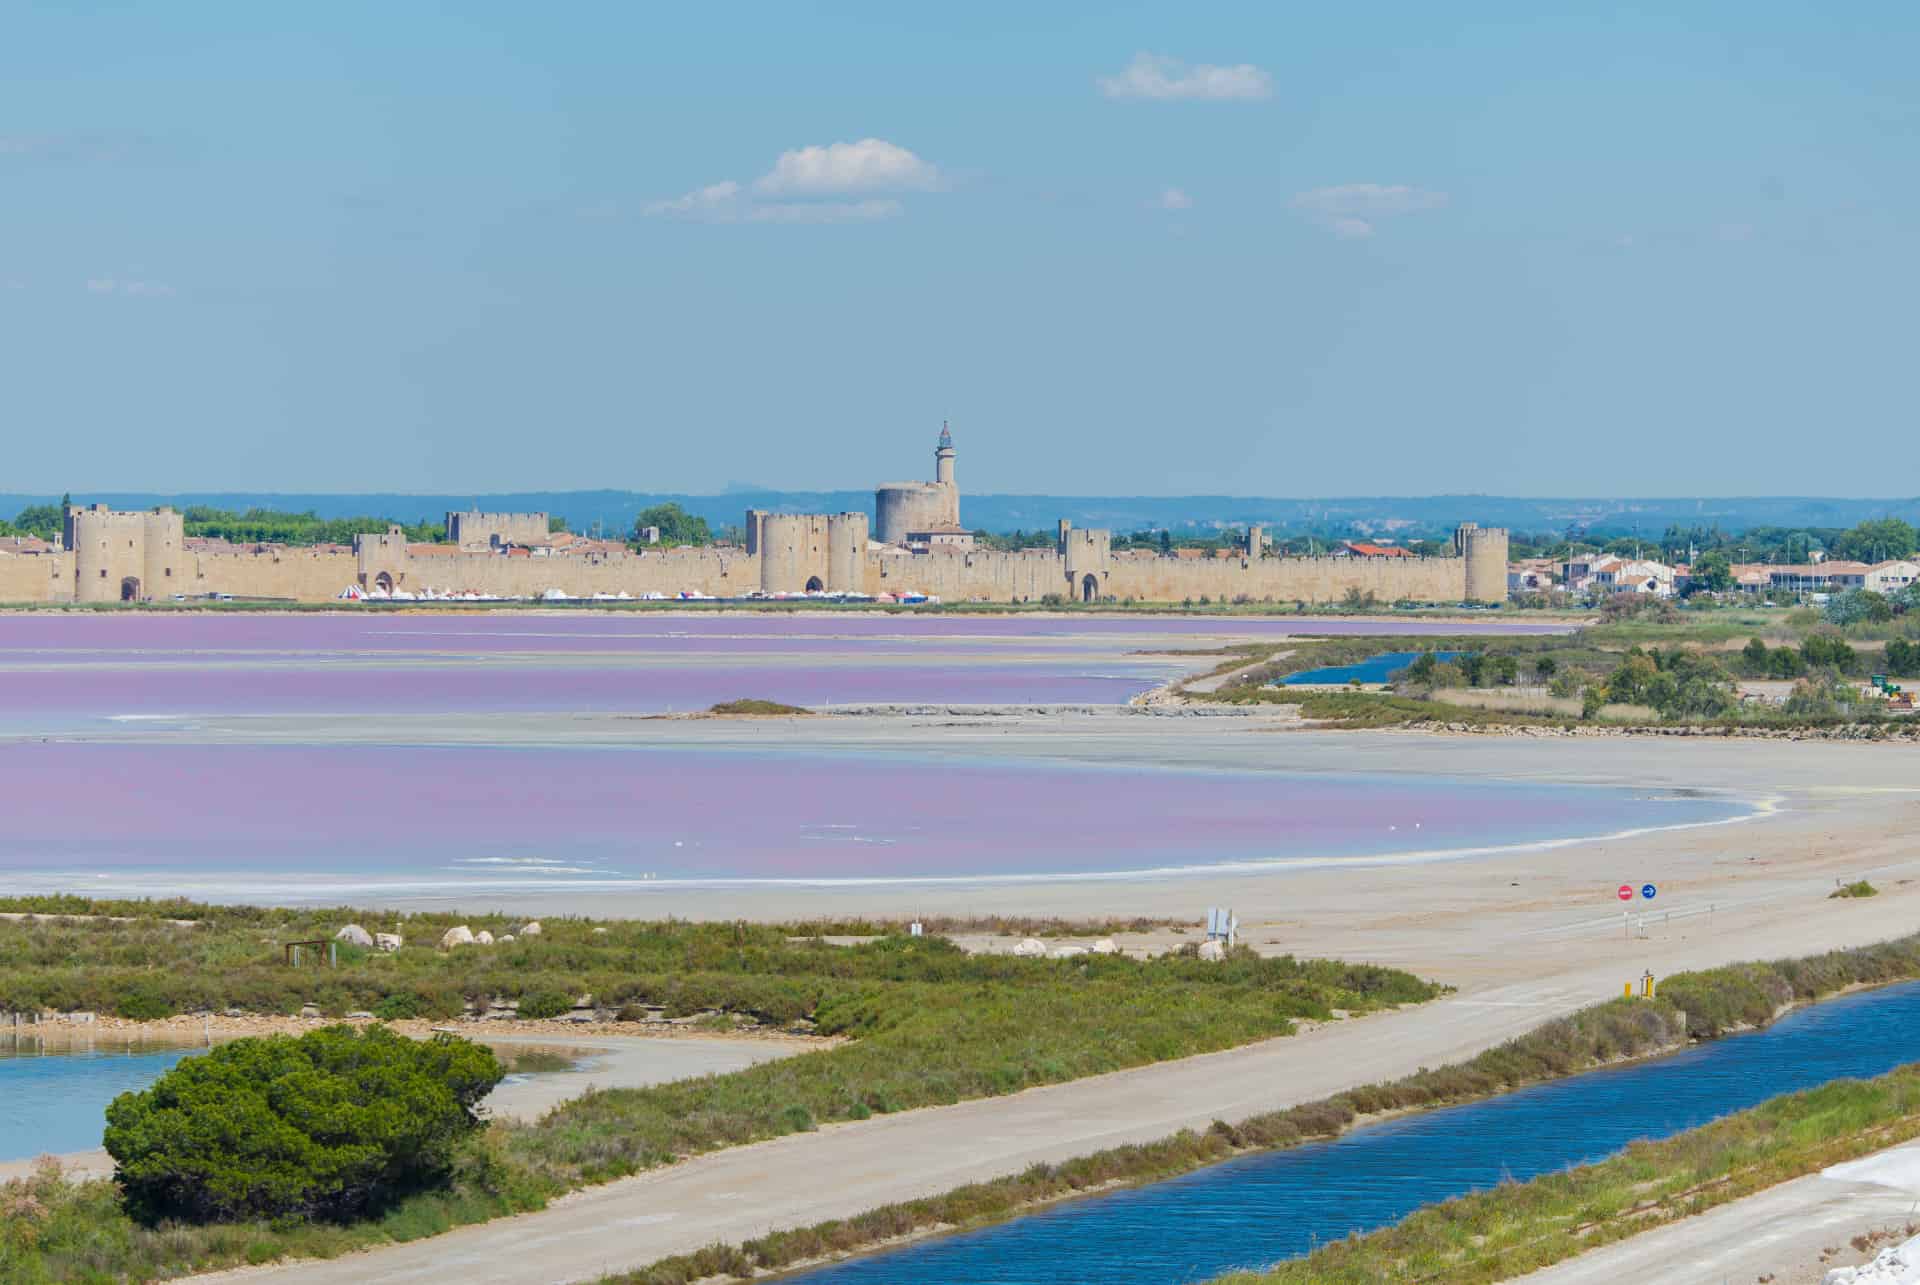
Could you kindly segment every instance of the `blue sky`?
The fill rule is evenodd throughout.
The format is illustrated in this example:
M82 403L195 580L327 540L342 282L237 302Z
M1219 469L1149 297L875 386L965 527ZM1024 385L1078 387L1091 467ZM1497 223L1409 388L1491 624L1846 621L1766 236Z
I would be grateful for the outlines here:
M952 419L967 489L1066 493L1911 494L1920 165L1920 9L1910 4L1714 3L1542 13L1539 4L955 5L21 4L0 11L0 408L8 432L0 489L486 490L587 487L711 491L733 482L823 489L924 474L941 419Z

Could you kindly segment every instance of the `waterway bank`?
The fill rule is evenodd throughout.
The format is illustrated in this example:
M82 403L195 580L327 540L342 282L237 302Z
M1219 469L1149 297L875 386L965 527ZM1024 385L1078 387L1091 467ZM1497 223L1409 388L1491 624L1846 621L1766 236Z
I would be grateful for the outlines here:
M1920 981L1863 994L1860 986L1920 973L1920 938L1894 945L1844 956L1677 977L1671 987L1692 1018L1670 1003L1613 1003L1552 1023L1470 1061L1270 1115L1099 1154L813 1228L784 1231L735 1248L715 1248L609 1280L609 1285L678 1285L722 1274L742 1278L883 1248L888 1252L794 1277L823 1285L945 1281L1074 1282L1088 1278L1153 1285L1201 1279L1244 1263L1296 1252L1392 1221L1422 1204L1597 1157L1647 1133L1659 1137L1771 1095L1848 1075L1877 1074L1920 1051L1902 1033L1909 1017L1920 1017ZM1684 1050L1688 1025L1708 1041ZM929 1237L937 1242L904 1251L898 1246ZM954 1230L1000 1223L989 1233Z

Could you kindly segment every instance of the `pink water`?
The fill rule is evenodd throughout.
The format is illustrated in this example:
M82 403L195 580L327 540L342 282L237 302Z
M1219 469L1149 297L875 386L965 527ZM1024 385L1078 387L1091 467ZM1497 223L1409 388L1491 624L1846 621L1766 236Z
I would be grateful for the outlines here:
M336 713L531 712L652 712L699 709L723 700L754 696L810 706L856 702L1119 703L1211 660L1135 654L1288 633L1432 633L1442 627L1418 622L1392 622L1122 617L784 616L432 615L349 613L304 615L39 614L0 617L0 729L60 729L115 716Z
M9 887L130 892L194 891L328 901L365 889L474 892L516 887L600 887L646 880L873 880L1074 876L1296 858L1475 848L1721 818L1738 810L1723 800L1631 797L1623 791L1287 772L1202 772L978 759L901 759L879 755L616 749L368 748L14 742L0 747L8 820L0 840L0 868Z

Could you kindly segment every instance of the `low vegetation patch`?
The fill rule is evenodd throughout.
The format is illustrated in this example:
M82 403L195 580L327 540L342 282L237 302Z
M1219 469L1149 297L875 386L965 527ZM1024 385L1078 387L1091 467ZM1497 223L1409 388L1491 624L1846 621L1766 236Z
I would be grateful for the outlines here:
M1870 882L1864 879L1843 885L1828 895L1830 899L1848 899L1872 897L1878 895L1878 889Z
M1203 677L1227 677L1214 692L1186 691L1191 698L1236 704L1279 704L1297 707L1305 718L1352 729L1438 725L1570 727L1595 723L1626 727L1690 725L1722 734L1761 733L1776 729L1851 729L1878 737L1909 729L1904 705L1892 701L1897 685L1881 681L1879 691L1859 681L1871 671L1901 675L1920 668L1920 644L1893 638L1882 655L1857 651L1838 626L1796 613L1775 623L1801 632L1800 640L1773 646L1754 633L1740 649L1730 649L1728 633L1757 618L1748 612L1667 609L1666 613L1613 611L1608 603L1601 622L1560 637L1421 637L1419 652L1380 692L1286 687L1281 680L1304 671L1346 665L1411 647L1407 636L1350 637L1243 646ZM1794 681L1785 694L1741 690L1745 680Z
M714 715L782 716L810 715L812 711L802 707L765 699L743 698L712 705L708 712Z
M361 1219L275 1220L251 1199L203 1208L264 1216L208 1223L162 1219L151 1228L115 1203L106 1184L41 1183L28 1214L12 1192L0 1193L0 1280L152 1279L222 1264L347 1250L537 1206L558 1193L715 1149L892 1111L1000 1094L1291 1033L1297 1021L1429 1000L1441 989L1396 969L1235 953L1219 964L1176 953L1149 961L1099 954L1060 960L967 954L940 936L889 936L843 948L779 925L550 921L507 946L436 949L449 917L59 901L38 908L68 915L138 912L123 924L102 919L0 921L0 1008L93 1007L106 1010L134 982L170 1012L232 1003L278 1010L312 1001L330 1012L407 996L445 1012L467 999L517 996L523 1008L591 992L603 1007L649 1005L687 1016L708 1013L844 1036L843 1044L727 1075L587 1094L532 1124L498 1121L459 1139L433 1166L438 1186L363 1206ZM278 943L320 937L346 921L400 931L409 943L396 953L340 950L341 967L288 968ZM334 1208L318 1197L298 1196L316 1215Z

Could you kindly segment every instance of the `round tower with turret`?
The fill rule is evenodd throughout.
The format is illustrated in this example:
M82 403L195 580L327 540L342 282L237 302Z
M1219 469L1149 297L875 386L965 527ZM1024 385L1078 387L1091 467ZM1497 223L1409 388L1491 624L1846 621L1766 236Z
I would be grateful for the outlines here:
M1506 602L1508 595L1509 532L1501 528L1480 528L1474 523L1463 523L1455 530L1455 547L1464 564L1463 600L1470 602L1495 604Z
M875 490L875 510L879 541L892 544L905 544L910 533L934 531L959 526L959 503L955 472L956 453L949 427L943 423L935 454L935 480L931 482L885 483Z

